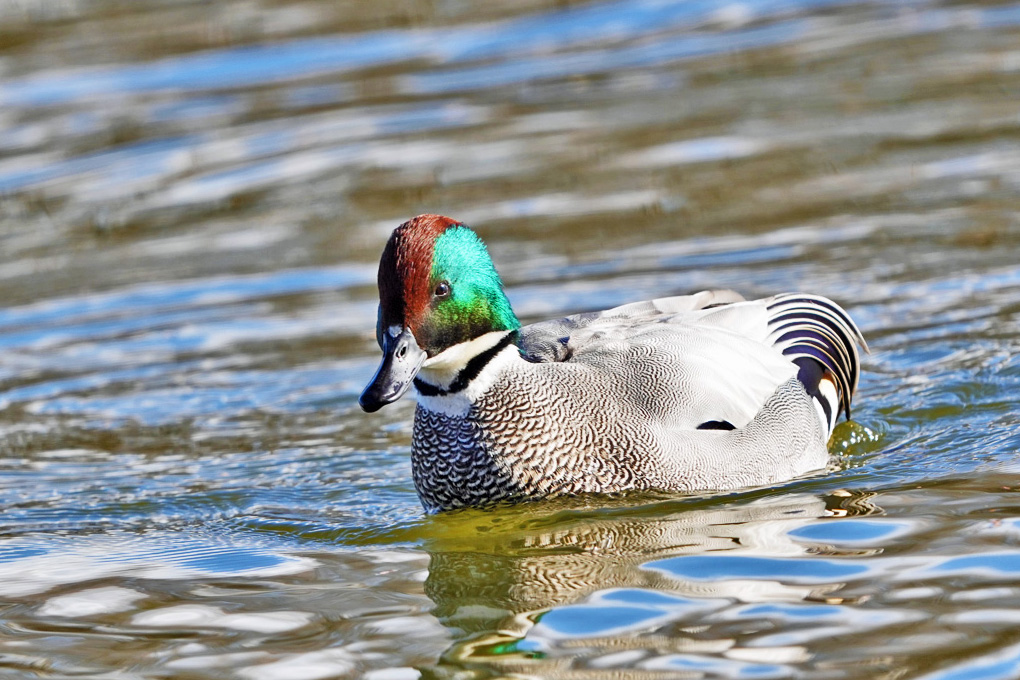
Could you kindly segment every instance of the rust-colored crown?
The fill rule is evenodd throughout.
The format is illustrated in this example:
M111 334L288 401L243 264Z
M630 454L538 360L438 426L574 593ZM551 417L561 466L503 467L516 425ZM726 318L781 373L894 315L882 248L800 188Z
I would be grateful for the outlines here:
M445 216L424 213L398 226L388 240L380 261L378 280L384 327L396 324L411 327L413 333L415 320L420 318L431 300L432 284L430 280L435 240L449 227L462 224Z

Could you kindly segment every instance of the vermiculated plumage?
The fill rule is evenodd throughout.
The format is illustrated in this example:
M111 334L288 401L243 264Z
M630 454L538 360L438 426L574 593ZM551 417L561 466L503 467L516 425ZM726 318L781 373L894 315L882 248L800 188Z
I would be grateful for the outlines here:
M767 485L823 468L828 461L827 442L839 411L848 414L861 369L857 345L867 348L857 327L843 309L825 297L789 293L751 302L730 291L707 291L693 295L658 299L519 327L482 243L459 222L427 215L401 226L390 241L380 269L381 305L378 336L386 358L361 399L367 411L398 398L412 381L419 393L412 440L412 473L422 504L430 511L571 494L648 490L694 492ZM406 298L393 302L400 289Z
M499 374L494 383L462 413L450 413L437 397L421 396L415 419L412 454L415 484L426 508L434 510L580 493L649 490L692 492L762 485L781 481L826 466L828 431L818 418L804 386L795 379L796 367L768 346L735 333L727 327L767 310L767 301L742 303L731 309L674 311L692 301L688 298L672 298L593 315L584 315L521 328L519 344L506 347L490 368ZM735 425L733 430L698 430L702 422L724 420ZM770 362L746 358L766 347L775 355ZM766 320L758 334L764 337L769 328Z

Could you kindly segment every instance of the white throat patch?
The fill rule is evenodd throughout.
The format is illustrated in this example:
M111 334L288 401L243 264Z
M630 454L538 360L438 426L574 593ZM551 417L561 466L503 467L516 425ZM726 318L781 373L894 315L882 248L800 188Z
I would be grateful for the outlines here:
M509 363L519 358L519 351L512 342L495 355L469 383L466 388L450 394L427 396L419 393L419 404L428 410L452 416L464 416L473 403L485 394ZM423 381L441 389L447 389L472 359L495 346L506 337L508 331L494 331L451 347L424 362L418 376Z

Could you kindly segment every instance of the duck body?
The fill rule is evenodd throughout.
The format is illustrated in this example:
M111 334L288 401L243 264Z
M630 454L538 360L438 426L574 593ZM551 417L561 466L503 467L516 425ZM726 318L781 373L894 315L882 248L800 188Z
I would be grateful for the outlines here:
M408 299L409 281L388 265L385 252L380 271L379 339L384 351L383 365L361 398L366 411L398 398L413 383L419 394L412 438L412 477L427 512L571 494L654 490L672 492L714 491L772 484L827 466L827 442L840 410L847 411L860 368L855 344L864 342L852 321L835 303L817 296L790 294L749 302L730 291L708 291L689 296L664 298L522 327L500 304L487 302L490 289L465 296L470 303L497 309L468 333L446 328L432 317L459 289L471 288L472 271L431 267L422 288L434 293L425 304ZM425 232L435 242L450 229L468 229L446 217L422 216L398 228L390 244ZM454 309L445 316L462 324L472 313ZM403 308L393 299L393 290L401 291Z

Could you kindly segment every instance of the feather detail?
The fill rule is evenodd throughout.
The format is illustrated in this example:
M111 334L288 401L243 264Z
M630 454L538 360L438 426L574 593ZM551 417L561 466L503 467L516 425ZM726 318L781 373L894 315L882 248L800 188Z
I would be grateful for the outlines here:
M822 365L831 376L837 391L837 404L830 404L834 413L843 410L849 420L851 403L860 376L860 360L858 346L869 352L868 346L856 324L840 306L825 297L806 294L790 293L771 297L767 304L769 335L767 340L792 361L801 365L803 359L811 359ZM805 385L811 390L817 385Z

